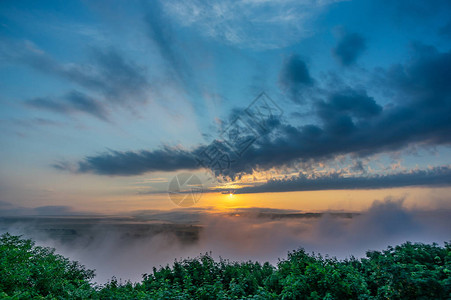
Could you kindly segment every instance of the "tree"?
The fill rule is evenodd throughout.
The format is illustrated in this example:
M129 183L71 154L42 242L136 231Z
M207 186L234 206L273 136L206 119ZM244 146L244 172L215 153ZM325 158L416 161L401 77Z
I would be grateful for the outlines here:
M55 250L47 247L35 246L35 243L29 239L23 239L19 236L13 236L7 233L0 236L0 295L22 298L36 297L61 298L84 299L91 296L94 292L94 290L89 282L95 275L93 270L88 270L77 262L72 261L60 255L55 254Z

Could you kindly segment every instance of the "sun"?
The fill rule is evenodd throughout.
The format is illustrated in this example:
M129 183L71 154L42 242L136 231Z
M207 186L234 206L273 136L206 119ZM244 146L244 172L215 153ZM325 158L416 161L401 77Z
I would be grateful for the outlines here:
M230 193L229 196L231 199L233 197L233 193Z

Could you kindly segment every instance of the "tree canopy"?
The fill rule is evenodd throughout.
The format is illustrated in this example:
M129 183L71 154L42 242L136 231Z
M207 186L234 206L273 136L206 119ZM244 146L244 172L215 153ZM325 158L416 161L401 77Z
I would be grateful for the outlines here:
M113 277L108 283L101 285L93 283L94 271L55 253L54 249L38 246L31 240L8 234L0 236L0 297L10 299L204 299L451 299L451 244L445 242L444 247L436 244L407 243L381 251L368 251L365 258L357 259L353 257L343 260L307 253L302 249L291 252L275 266L268 263L252 262L235 262L224 259L214 260L210 254L174 262L172 266L162 266L143 276L140 283L122 282Z

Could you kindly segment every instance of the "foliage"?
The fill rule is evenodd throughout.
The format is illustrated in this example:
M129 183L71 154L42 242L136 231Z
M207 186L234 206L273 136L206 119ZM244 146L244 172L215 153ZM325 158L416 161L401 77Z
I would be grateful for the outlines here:
M113 277L107 284L98 287L88 282L95 274L80 265L54 253L52 249L34 246L33 241L6 234L0 238L0 297L9 297L13 299L31 298L98 299L447 299L451 298L451 244L446 242L443 248L435 244L406 243L383 251L368 251L366 258L341 260L306 253L303 249L291 252L274 267L268 263L250 262L233 262L222 259L216 261L208 254L192 259L175 261L172 267L166 266L153 269L152 273L143 275L141 283L122 282Z
M55 250L47 247L35 246L34 242L28 239L22 239L18 236L13 236L7 233L0 237L0 295L2 298L11 297L11 299L37 298L78 299L84 299L92 296L95 291L92 287L89 282L94 276L94 271L86 269L77 262L70 261L61 255L55 254Z

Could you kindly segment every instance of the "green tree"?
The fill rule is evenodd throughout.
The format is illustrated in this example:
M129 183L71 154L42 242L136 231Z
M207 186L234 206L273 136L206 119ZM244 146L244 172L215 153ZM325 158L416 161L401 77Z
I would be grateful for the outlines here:
M341 260L307 253L302 249L289 253L287 258L279 261L276 268L268 263L249 262L233 262L222 259L215 261L209 253L192 259L175 261L173 265L153 269L152 273L143 275L143 279L140 283L122 282L113 277L107 284L95 286L89 282L94 277L94 272L55 253L53 249L37 246L30 240L6 234L0 237L0 298L19 299L172 299L451 299L451 245L447 242L443 248L435 244L406 243L383 251L368 251L366 258Z
M21 239L20 236L13 236L7 233L0 236L0 293L5 297L9 296L19 298L37 298L41 297L54 298L61 298L84 299L92 295L94 291L89 281L94 277L94 271L85 269L85 267L60 255L54 253L55 249L37 246L31 239Z

